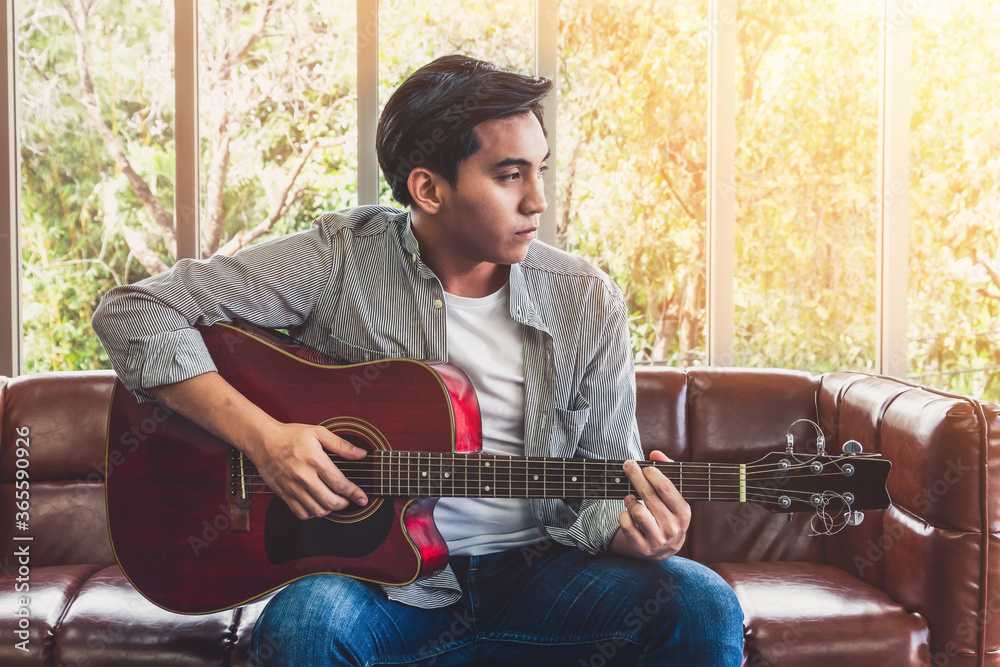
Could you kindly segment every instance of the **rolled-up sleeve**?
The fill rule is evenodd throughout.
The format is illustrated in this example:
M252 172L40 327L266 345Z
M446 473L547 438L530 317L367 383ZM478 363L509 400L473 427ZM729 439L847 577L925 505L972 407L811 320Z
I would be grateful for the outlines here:
M109 355L112 365L126 387L142 401L154 400L147 390L157 386L179 382L216 369L195 325L207 325L241 319L263 327L293 327L302 324L308 317L330 278L338 240L324 225L316 224L309 230L249 247L232 256L215 256L206 260L182 259L169 271L136 283L114 288L105 295L93 318L93 326Z

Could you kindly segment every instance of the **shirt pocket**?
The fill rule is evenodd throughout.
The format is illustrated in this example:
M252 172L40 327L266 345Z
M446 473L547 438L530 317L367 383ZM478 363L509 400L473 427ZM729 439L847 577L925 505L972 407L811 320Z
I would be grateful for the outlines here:
M583 396L578 394L575 398L573 404L573 409L554 408L552 431L550 441L550 456L569 458L573 457L589 417L590 411L590 404Z

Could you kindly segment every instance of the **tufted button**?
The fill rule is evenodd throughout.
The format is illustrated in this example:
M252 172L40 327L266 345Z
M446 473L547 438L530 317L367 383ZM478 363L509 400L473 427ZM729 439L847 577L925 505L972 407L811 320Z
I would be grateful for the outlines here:
M433 303L434 308L437 309L441 309L443 305L443 302L439 299L435 299Z

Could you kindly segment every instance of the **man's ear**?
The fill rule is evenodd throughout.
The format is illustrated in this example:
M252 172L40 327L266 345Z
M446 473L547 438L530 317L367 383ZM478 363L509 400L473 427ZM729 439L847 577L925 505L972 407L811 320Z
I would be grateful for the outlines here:
M446 182L440 176L423 167L417 167L410 172L407 182L408 189L417 207L427 214L436 214L440 211L442 204L442 188Z

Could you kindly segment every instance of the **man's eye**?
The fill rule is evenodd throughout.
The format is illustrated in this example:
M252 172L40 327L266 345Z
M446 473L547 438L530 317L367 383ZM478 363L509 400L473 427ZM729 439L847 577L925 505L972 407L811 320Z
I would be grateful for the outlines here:
M514 172L514 173L503 175L499 177L499 180L504 181L513 182L517 180L520 176L520 172Z

